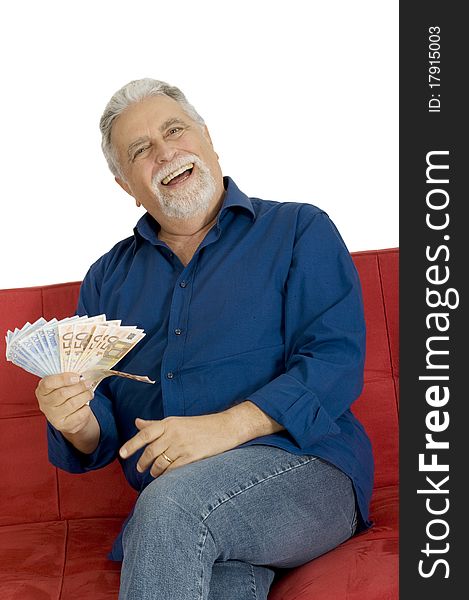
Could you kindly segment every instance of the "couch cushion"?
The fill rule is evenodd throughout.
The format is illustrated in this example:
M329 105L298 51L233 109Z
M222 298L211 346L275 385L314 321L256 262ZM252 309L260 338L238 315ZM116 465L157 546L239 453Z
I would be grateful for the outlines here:
M398 469L398 419L395 396L394 380L390 377L366 382L362 393L358 400L353 404L352 411L364 426L371 440L375 466L375 474L374 487L379 487L397 484L399 476ZM382 427L385 422L387 427Z
M137 492L131 488L125 479L119 463L115 461L106 468L77 475L58 470L58 485L60 500L61 517L65 519L72 519L92 517L120 516L124 517L128 515L137 497Z
M0 599L5 600L69 600L84 599L95 600L116 599L118 594L120 571L120 564L107 559L106 555L122 524L122 519L104 518L15 525L0 527L0 546L1 550L0 573Z
M108 560L106 557L111 548L113 540L120 530L122 519L82 519L69 521L67 548L67 557L64 574L64 586L61 600L90 599L94 600L117 599L119 586L120 572L120 563Z
M354 253L353 259L358 271L362 287L366 322L366 346L365 381L392 376L389 351L389 344L387 334L387 328L378 259L376 252Z
M0 456L2 477L0 479L0 525L39 521L51 521L59 519L100 516L125 517L132 507L137 494L126 482L119 464L115 462L103 469L81 475L71 474L57 469L48 462L47 453L46 422L43 414L29 417L0 419Z
M4 417L15 417L36 415L40 413L34 391L39 380L37 376L28 373L4 359L6 350L5 337L8 328L13 331L15 327L21 328L26 322L33 322L42 316L48 320L54 317L60 319L75 313L80 283L75 282L48 286L20 289L0 290L0 373L2 384L0 400L0 419Z
M0 571L0 599L5 600L57 600L60 596L65 558L66 531L67 525L63 520L45 523L34 523L14 525L0 527L0 546L1 550Z
M67 283L45 286L43 287L43 315L45 319L49 320L53 318L61 319L75 314L80 286L80 282L71 282Z
M398 403L397 399L398 387L398 291L397 282L399 249L379 251L354 253L353 258L360 276L363 292L367 332L367 344L363 392L352 407L354 413L364 426L371 440L375 462L375 487L387 486L398 483Z
M393 373L395 376L399 376L399 278L398 274L399 264L399 253L397 249L382 251L378 254L380 273L382 284L387 326Z
M398 557L398 539L371 540L357 537L324 556L294 570L275 583L269 595L269 600L392 600L398 599L398 581L397 577Z
M28 373L9 362L5 360L6 345L5 338L7 330L14 330L16 326L21 329L27 321L32 323L42 316L42 293L41 288L25 288L27 289L0 290L0 379L2 383L0 393L0 419L5 417L24 416L39 414L37 403L34 393L38 380L36 376Z
M18 418L8 418L0 419L0 460L1 464L0 491L0 525L37 521L52 521L60 518L57 491L57 482L56 469L47 460L46 420L42 415Z

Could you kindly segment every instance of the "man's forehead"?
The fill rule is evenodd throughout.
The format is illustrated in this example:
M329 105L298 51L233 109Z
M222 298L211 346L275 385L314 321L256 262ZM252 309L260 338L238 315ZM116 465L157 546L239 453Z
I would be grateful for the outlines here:
M156 130L162 131L167 128L177 123L188 123L192 120L183 110L180 104L171 98L161 95L147 98L140 102L132 104L121 113L116 119L112 128L111 137L115 139L118 138L122 141L127 142L133 139L149 135Z

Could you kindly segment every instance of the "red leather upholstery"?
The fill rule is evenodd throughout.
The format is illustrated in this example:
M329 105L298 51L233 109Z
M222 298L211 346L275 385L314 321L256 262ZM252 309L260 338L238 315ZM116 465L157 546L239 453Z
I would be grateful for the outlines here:
M106 560L106 555L136 496L124 480L117 462L102 470L80 475L70 475L48 464L44 416L38 410L34 392L38 378L5 361L4 332L43 316L48 319L73 314L80 283L68 283L50 286L0 291L0 599L5 600L100 600L117 598L120 564ZM367 354L364 391L352 408L367 429L373 443L376 466L375 490L372 505L373 529L356 536L333 551L307 564L287 572L272 587L268 600L392 600L398 598L398 403L397 393L399 377L398 344L398 249L354 253L353 257L359 271L363 288L367 326Z

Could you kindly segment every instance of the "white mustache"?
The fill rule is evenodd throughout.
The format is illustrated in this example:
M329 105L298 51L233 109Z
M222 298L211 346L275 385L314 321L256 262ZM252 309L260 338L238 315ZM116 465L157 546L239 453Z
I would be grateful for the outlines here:
M168 165L155 174L152 180L152 185L156 185L162 182L163 179L168 176L175 171L189 163L200 164L199 158L195 155L185 155L180 157L176 158Z

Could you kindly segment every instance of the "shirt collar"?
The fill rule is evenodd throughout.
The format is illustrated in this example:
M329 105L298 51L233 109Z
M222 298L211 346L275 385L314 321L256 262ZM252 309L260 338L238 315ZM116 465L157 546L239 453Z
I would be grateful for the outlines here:
M231 178L226 175L223 179L225 190L225 194L220 213L223 213L227 209L233 207L240 207L248 211L251 215L253 220L255 220L256 214L252 204L251 199L242 192Z
M226 176L223 179L225 189L225 193L218 219L218 223L226 210L236 207L240 207L249 213L254 222L256 215L250 198L241 191L230 177ZM154 245L164 245L158 238L159 224L147 211L139 220L134 229L134 233L137 243L140 236Z

